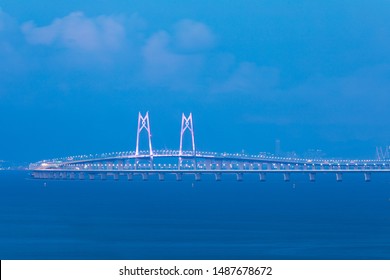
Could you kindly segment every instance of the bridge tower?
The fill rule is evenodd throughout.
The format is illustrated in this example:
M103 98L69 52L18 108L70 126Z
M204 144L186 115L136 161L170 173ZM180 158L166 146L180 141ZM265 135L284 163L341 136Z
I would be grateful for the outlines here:
M180 138L179 159L179 169L182 165L183 157L183 137L186 131L190 131L188 132L191 133L192 147L191 156L193 157L192 160L195 169L197 168L196 157L196 151L194 133L193 121L192 117L192 113L190 113L187 118L183 112L182 116L181 129Z
M148 112L146 112L145 116L142 116L140 112L139 111L138 120L137 136L136 143L136 150L135 155L137 156L141 155L139 153L139 149L140 135L143 130L147 130L146 131L148 135L148 138L150 162L151 168L153 168L153 153L151 137L152 137ZM138 166L139 160L138 158L136 161L136 166Z

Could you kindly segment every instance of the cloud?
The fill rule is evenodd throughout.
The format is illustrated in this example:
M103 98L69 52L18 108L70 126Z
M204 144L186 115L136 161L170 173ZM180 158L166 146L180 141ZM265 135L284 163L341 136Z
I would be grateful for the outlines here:
M268 90L276 86L278 82L279 78L279 74L277 68L263 67L258 66L254 63L248 62L241 62L238 66L228 78L224 81L213 85L211 91L218 93L248 93L246 94L260 93L264 90Z
M179 51L188 52L200 52L208 50L214 47L216 42L215 36L209 27L203 23L187 19L179 21L175 26L174 31L174 42L176 47Z
M21 48L19 44L21 35L16 20L12 17L0 9L0 96L3 96L13 91L20 82L18 79L22 77L26 70L26 63L23 57L20 52Z
M22 30L28 43L35 45L44 45L48 46L55 45L66 48L87 51L112 50L118 50L122 45L125 38L125 29L120 20L120 19L109 16L101 16L94 18L88 18L81 12L73 12L67 16L60 18L54 20L50 25L38 27L32 22L28 22L22 25Z
M202 76L205 71L205 65L209 64L208 58L210 51L214 48L216 40L214 35L211 30L206 24L188 19L179 21L175 24L172 32L164 31L160 31L156 32L149 37L142 48L143 66L143 77L150 83L156 86L162 86L167 87L172 90L178 90L188 92L192 92L202 87L206 83L202 80Z
M11 20L11 19L8 14L6 14L0 7L0 32L3 32L6 28L6 27Z
M365 129L369 128L389 126L390 120L386 117L390 103L389 95L390 89L390 83L388 77L390 77L390 64L383 64L370 67L364 67L340 77L334 77L315 75L298 85L290 88L277 88L269 91L268 94L274 96L272 99L267 100L266 106L260 102L256 108L251 108L250 116L246 119L256 123L285 124L338 127L342 126L350 127L350 137L362 137L367 133ZM345 134L340 134L340 137L346 137Z
M172 36L165 31L161 31L152 35L147 41L142 51L144 61L143 72L146 80L156 85L166 86L172 89L182 90L185 89L193 89L195 80L197 79L200 69L203 65L204 59L202 55L190 54L183 54L175 52L172 48Z

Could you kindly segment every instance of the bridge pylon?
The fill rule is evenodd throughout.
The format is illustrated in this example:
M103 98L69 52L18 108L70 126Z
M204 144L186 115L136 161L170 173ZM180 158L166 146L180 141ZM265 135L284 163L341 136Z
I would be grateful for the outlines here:
M182 117L181 128L180 137L179 158L179 169L182 165L183 157L183 137L186 131L190 131L188 132L191 133L192 148L191 154L193 157L192 161L194 165L195 169L196 169L197 165L196 158L196 150L194 132L192 113L190 113L187 118L183 112Z
M151 138L152 136L150 126L150 124L149 115L147 111L145 115L143 117L139 111L138 120L137 135L136 144L136 148L135 155L138 156L140 155L139 151L140 135L143 130L147 131L148 137L148 143L150 160L151 168L153 168L153 155L152 142ZM136 166L138 166L138 164L139 160L137 158L136 162Z

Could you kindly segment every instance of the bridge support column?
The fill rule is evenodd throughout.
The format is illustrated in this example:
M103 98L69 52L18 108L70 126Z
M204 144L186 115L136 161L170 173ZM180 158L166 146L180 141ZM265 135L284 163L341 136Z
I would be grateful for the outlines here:
M80 172L79 175L79 180L84 180L85 179L85 175L84 172Z
M285 182L289 182L290 180L290 173L283 173L284 180Z
M243 173L238 173L236 174L237 178L237 181L242 181L243 179Z
M268 170L272 170L273 168L271 167L273 167L271 163L267 163L266 166L267 171Z
M142 174L141 172L142 179L143 181L147 181L148 179L148 173L144 172Z
M133 179L133 174L131 173L127 173L127 180L130 181Z
M221 173L215 173L215 180L217 181L221 181Z
M259 177L261 182L267 181L266 180L266 173L262 172L263 173L259 173Z
M95 175L93 174L88 174L89 178L89 180L94 180L95 179Z
M338 182L342 182L342 173L341 172L337 172L336 175L336 181Z
M195 173L195 179L196 181L200 181L201 179L201 173Z
M72 172L69 174L69 178L72 180L76 179L75 178L75 174L76 173ZM64 173L64 177L62 178L66 178L66 174L67 175L65 171Z
M176 180L178 181L182 181L182 173L178 173L174 174L176 175Z
M370 182L371 180L371 173L367 172L364 173L365 182Z
M116 181L119 180L119 174L118 173L114 173L113 176L115 181L116 179Z
M158 177L160 181L164 181L165 180L165 176L164 173L160 173L159 172Z
M310 182L315 182L316 178L316 173L309 173L309 178Z
M106 180L107 178L107 173L106 172L102 172L101 175L101 180Z

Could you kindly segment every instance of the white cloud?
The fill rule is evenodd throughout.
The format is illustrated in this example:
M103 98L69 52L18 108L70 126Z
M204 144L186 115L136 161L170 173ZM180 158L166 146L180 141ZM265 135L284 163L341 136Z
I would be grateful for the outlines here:
M214 46L216 41L215 37L213 33L208 26L200 22L195 21L187 19L179 22L175 25L175 44L178 50L186 52L196 52L208 50Z
M228 93L226 92L239 93L246 93L248 94L259 93L263 90L272 88L277 85L279 73L275 68L263 67L259 67L254 63L246 62L242 62L226 81L216 84L212 87L212 91L215 92Z
M37 28L33 22L28 22L22 25L22 29L27 41L31 44L53 45L54 44L68 48L73 49L89 51L108 50L115 50L120 48L125 38L125 30L119 18L107 16L101 16L94 18L88 18L81 12L74 12L66 16L55 20L49 25Z
M202 23L186 19L180 21L174 25L173 32L161 31L152 34L146 42L142 49L142 54L144 63L143 68L143 74L147 81L155 85L168 87L175 90L193 91L199 88L203 68L207 61L208 52L215 44L215 36L207 25Z
M193 82L197 78L197 74L203 63L203 59L201 55L178 54L171 50L171 44L172 38L166 31L161 31L152 35L147 41L142 52L144 60L144 67L143 71L146 79L151 82L158 85L168 86L172 89L181 89L190 86L194 86Z

